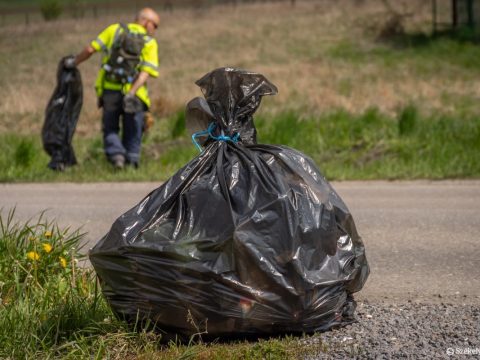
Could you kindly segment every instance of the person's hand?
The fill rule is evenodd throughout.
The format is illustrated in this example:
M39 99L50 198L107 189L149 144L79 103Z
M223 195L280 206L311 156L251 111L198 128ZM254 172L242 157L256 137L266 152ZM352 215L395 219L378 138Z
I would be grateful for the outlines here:
M63 64L64 68L68 70L74 69L76 66L75 57L73 56L69 56L64 59Z
M123 101L123 109L125 113L134 113L139 112L143 110L142 104L140 99L139 99L134 95L129 93L124 96Z

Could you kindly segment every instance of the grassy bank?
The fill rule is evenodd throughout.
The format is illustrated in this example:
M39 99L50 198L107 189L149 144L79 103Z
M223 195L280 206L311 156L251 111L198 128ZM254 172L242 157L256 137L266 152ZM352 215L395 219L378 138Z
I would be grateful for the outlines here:
M424 114L412 105L399 109L395 115L388 115L372 107L359 115L340 110L319 116L304 116L293 111L283 113L276 116L258 116L256 120L259 143L288 145L305 153L314 159L321 170L330 180L355 179L409 179L424 178L435 179L480 177L480 171L480 117L457 117L447 114ZM177 170L198 154L185 129L182 112L170 117L159 121L144 141L142 164L139 170L114 171L104 158L101 137L75 137L74 145L80 164L62 173L55 173L46 168L49 158L43 151L38 136L11 134L0 134L0 181L125 181L129 180L158 181L167 179Z
M431 10L429 1L413 0L408 3L425 4L405 20L406 36L377 41L389 18L382 0L328 2L298 0L293 8L288 1L211 7L201 10L185 9L161 14L162 22L156 36L159 44L160 78L149 81L154 113L171 115L201 91L193 83L211 69L222 66L237 66L262 73L279 88L279 93L260 112L265 115L275 115L294 109L303 116L317 117L336 109L342 109L356 115L364 113L369 108L376 107L383 113L393 116L398 108L414 101L423 113L440 112L456 116L478 116L480 112L477 106L480 92L476 79L480 72L480 47L468 37L431 36ZM56 22L32 24L27 27L21 23L3 28L0 34L0 46L8 56L0 57L0 134L10 131L27 134L39 133L42 124L43 112L54 87L57 62L64 55L78 52L106 26L113 22L132 20L133 14L127 11L122 14L80 19L64 19ZM79 133L90 136L100 131L99 119L93 87L99 66L99 54L80 66L83 79L85 100L79 124Z
M266 339L255 342L203 343L199 337L192 338L189 344L163 343L160 333L139 330L116 319L101 294L92 270L78 267L77 262L81 257L78 247L82 237L78 233L60 229L54 224L42 219L26 224L15 223L14 212L0 214L0 359L162 359L168 360L189 359L264 359L279 360L303 358L316 355L328 349L322 344L306 346L302 344L301 339L293 337Z

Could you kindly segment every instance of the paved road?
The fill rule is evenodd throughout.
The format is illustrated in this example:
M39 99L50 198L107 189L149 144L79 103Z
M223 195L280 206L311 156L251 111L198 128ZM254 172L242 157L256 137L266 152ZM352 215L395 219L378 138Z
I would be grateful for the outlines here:
M358 229L364 240L371 269L371 275L364 290L358 295L359 299L390 301L402 300L437 301L459 301L480 304L480 180L467 181L359 182L338 182L332 183L352 211ZM143 196L160 184L154 183L104 183L96 184L0 184L0 205L5 211L16 205L17 219L22 220L37 216L43 209L48 209L46 214L49 219L56 219L60 226L82 227L87 233L86 240L90 247L106 233L114 219L141 200Z

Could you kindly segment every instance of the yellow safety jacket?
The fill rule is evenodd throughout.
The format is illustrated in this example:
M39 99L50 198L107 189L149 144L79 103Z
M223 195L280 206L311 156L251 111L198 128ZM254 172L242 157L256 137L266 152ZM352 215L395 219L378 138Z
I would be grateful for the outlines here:
M138 67L138 71L145 71L152 77L158 77L158 45L155 39L147 34L146 29L141 25L134 23L128 23L128 28L132 33L144 34L145 44L142 50ZM122 29L119 23L109 26L99 34L97 38L91 42L91 46L97 51L103 51L102 65L108 62L112 46L118 37ZM113 83L105 78L105 71L102 67L99 71L95 85L96 92L98 97L102 96L104 89L111 90L117 90L126 93L130 90L132 84ZM145 103L148 108L151 103L146 84L137 89L136 96Z

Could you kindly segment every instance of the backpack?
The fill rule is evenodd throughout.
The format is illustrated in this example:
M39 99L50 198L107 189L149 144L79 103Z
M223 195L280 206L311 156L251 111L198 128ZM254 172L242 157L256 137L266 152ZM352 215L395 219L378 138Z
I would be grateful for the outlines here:
M133 82L138 72L137 67L140 61L140 56L145 43L145 35L131 32L126 24L120 23L120 26L122 30L112 45L110 56L107 62L103 66L106 72L106 79L110 81L124 84Z

